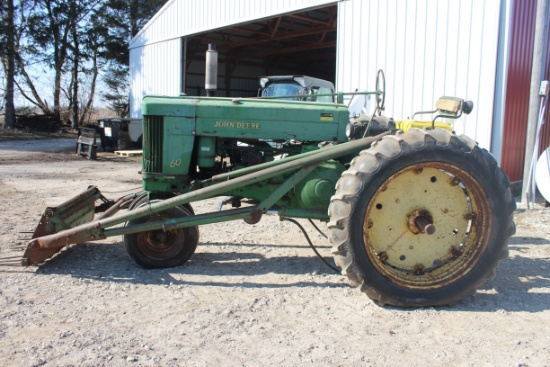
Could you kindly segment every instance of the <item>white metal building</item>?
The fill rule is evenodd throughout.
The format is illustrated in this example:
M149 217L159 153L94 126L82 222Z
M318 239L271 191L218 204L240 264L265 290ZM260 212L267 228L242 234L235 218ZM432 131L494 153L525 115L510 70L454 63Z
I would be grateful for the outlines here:
M444 94L474 100L474 113L455 123L455 130L473 137L484 147L491 148L492 137L502 133L498 118L492 125L493 117L499 111L502 97L495 93L496 76L503 59L498 57L499 29L502 25L505 0L251 0L170 0L130 43L131 88L130 105L131 117L141 117L141 98L147 94L172 95L204 95L204 57L208 43L215 43L219 52L218 96L255 96L258 88L258 77L267 74L304 74L334 81L338 91L374 90L377 69L384 69L386 77L386 115L401 118L410 116L416 111L432 109L436 100ZM501 148L496 144L492 148L497 157ZM500 32L501 43L506 32Z

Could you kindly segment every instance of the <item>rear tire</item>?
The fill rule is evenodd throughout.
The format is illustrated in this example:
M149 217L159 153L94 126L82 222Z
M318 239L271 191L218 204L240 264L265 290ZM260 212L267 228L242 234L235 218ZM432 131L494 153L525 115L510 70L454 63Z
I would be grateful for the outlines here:
M142 232L124 235L124 243L129 257L140 266L146 268L168 268L181 265L188 261L195 251L198 243L199 235L199 231L197 226L182 228L163 231L162 229ZM136 219L128 222L128 225L140 224L149 222L194 215L186 207L178 206L149 216ZM141 206L148 204L142 203Z
M336 263L349 280L377 303L406 307L449 305L475 293L478 287L493 277L499 261L507 256L509 237L515 233L513 218L515 203L510 191L508 179L491 155L466 136L456 136L443 129L427 130L412 129L392 136L387 136L354 158L349 169L341 175L329 208L332 251Z

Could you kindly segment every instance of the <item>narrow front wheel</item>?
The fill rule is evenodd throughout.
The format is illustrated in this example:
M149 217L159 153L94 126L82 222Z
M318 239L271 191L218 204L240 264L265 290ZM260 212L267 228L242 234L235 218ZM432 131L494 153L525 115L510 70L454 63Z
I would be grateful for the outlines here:
M124 235L124 243L128 254L131 259L139 265L145 268L168 268L178 266L183 264L190 259L196 249L199 237L199 233L197 225L192 227L172 229L165 231L161 229ZM127 226L138 224L188 216L192 215L191 211L185 207L179 206L148 216L136 219L128 222ZM139 206L150 205L147 203L143 203Z

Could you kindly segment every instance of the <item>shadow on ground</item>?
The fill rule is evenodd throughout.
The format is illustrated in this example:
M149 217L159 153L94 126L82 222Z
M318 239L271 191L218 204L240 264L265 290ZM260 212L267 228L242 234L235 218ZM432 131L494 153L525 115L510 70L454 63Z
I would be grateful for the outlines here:
M294 256L290 257L267 257L260 253L240 252L231 249L237 249L244 245L222 244L199 244L196 252L190 260L182 266L166 269L144 269L135 264L126 254L123 244L118 243L113 244L88 243L67 248L37 269L37 275L66 274L79 279L92 279L97 281L124 282L139 284L156 284L163 285L170 283L177 285L191 285L229 287L267 287L274 288L319 286L326 287L347 287L341 276L324 265L320 259L313 254L307 257ZM248 282L225 282L215 280L221 277L255 276L269 273L278 274L282 276L314 274L321 277L321 281L305 281L277 283L272 284ZM227 252L200 252L206 246L227 246ZM205 280L180 280L186 276L195 278L199 276ZM275 245L266 245L258 244L253 247L275 247ZM328 257L329 262L333 261Z
M316 256L268 257L258 252L241 252L237 250L250 245L232 244L201 244L189 262L182 266L169 269L142 269L132 262L126 254L123 243L111 244L89 243L71 247L63 251L38 269L37 275L65 274L80 279L89 279L93 281L157 285L162 286L167 284L178 285L257 288L324 287L348 288L347 282L340 275L333 272L320 261ZM549 244L548 240L542 238L521 237L512 239L510 249L514 253L507 259L503 260L497 269L497 276L485 284L475 296L467 298L454 305L437 309L452 311L479 311L540 312L550 308L550 294L541 292L537 289L550 288L550 260L546 258L535 259L521 256L533 244ZM235 277L251 277L270 273L281 275L281 283L265 283L249 281L237 281ZM208 246L225 246L226 252L200 252ZM275 245L254 244L258 248L280 247ZM294 282L288 276L305 275ZM328 249L321 249L322 254L328 253ZM232 277L232 281L223 281L228 277Z

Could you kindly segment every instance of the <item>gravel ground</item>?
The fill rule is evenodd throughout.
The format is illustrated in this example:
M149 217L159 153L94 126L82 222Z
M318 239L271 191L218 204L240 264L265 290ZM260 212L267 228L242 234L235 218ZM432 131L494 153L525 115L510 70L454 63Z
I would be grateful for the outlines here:
M400 366L550 366L550 209L538 205L531 211L520 205L516 215L517 233L510 242L510 257L499 265L496 278L482 287L477 294L451 307L411 309L378 306L348 284L346 279L327 268L310 249L301 233L293 224L266 215L260 223L251 226L239 221L203 226L198 249L190 261L181 267L159 270L145 270L136 266L126 254L120 237L70 247L40 267L0 266L0 366ZM46 205L56 205L84 190L90 184L97 184L108 197L118 197L126 190L139 188L139 159L100 153L97 161L89 161L53 142L54 147L18 149L10 142L0 142L0 257L19 256L25 243L22 232L33 229ZM323 256L330 257L330 244L306 222L302 221ZM198 213L214 210L218 200L206 200L193 206Z

